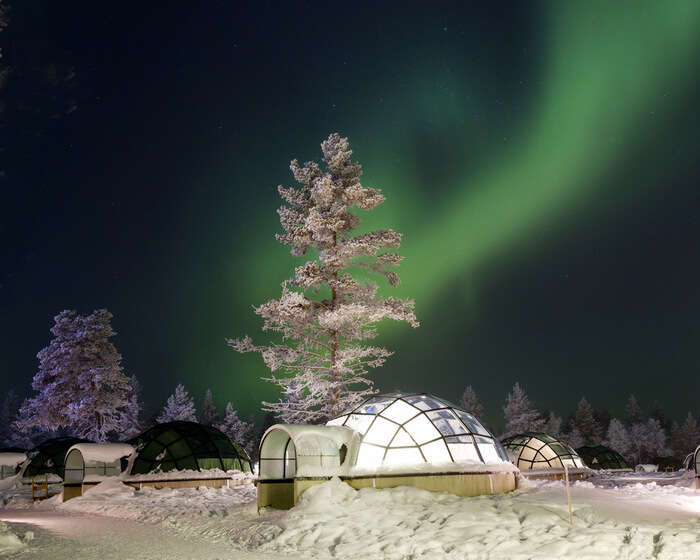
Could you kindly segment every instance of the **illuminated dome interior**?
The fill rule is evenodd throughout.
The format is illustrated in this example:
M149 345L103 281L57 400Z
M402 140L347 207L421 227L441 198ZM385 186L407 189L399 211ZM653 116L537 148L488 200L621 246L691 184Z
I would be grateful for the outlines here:
M448 402L428 394L409 394L394 393L372 397L353 409L329 421L326 425L349 427L362 435L355 466L362 468L375 468L381 466L410 465L468 462L501 463L508 460L506 453L496 438L471 414Z

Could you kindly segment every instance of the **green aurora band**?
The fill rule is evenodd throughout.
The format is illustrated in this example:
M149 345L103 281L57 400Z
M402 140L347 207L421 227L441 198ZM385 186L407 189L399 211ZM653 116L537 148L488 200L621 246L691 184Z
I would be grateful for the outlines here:
M478 125L470 124L468 116L481 103L470 90L474 77L428 69L395 89L404 95L393 100L391 107L363 110L363 91L347 103L347 115L333 121L315 124L314 132L327 125L349 137L366 174L365 184L383 189L389 200L370 215L363 215L363 228L390 227L405 234L402 252L407 258L398 271L403 281L396 294L416 299L422 333L384 324L380 341L398 353L374 378L382 390L396 389L382 379L400 379L401 388L431 390L453 400L470 380L466 374L424 387L420 370L436 358L433 367L455 367L461 361L438 357L431 350L437 340L447 338L442 348L460 343L461 334L445 334L449 330L465 331L473 327L465 316L472 314L482 266L535 240L544 230L574 214L564 225L574 229L599 211L596 201L603 195L622 198L655 185L622 183L611 187L615 166L630 165L651 146L659 127L674 126L673 102L691 93L688 77L699 52L700 2L550 3L551 13L538 16L545 22L536 71L541 77L529 94L527 111L504 110L505 117L513 119L494 135L507 137L497 148L496 140L479 165L466 153L463 165L437 171L438 184L431 184L414 172L423 164L412 151L411 130L429 127L448 136L446 162L451 165L450 150L470 149L470 136L480 132ZM271 397L272 389L257 379L267 371L256 358L218 352L224 336L248 334L261 339L259 325L249 306L279 295L278 286L299 262L271 237L279 228L274 209L280 204L271 190L254 203L238 233L251 243L250 252L229 258L221 278L209 280L210 288L195 305L209 309L219 306L215 340L196 337L186 351L186 371L220 371L222 385L238 388L261 399ZM289 152L287 159L318 159L320 135L308 145L291 136L278 142ZM505 395L481 395L486 403L497 407ZM429 80L443 80L443 88L426 87ZM290 184L291 175L276 176L277 183ZM203 325L209 318L200 316L194 323ZM459 55L453 53L454 66L460 67ZM502 382L504 389L513 384L510 378ZM199 331L211 338L211 328ZM216 354L201 355L216 346ZM275 170L287 162L274 161ZM665 121L652 115L664 112Z

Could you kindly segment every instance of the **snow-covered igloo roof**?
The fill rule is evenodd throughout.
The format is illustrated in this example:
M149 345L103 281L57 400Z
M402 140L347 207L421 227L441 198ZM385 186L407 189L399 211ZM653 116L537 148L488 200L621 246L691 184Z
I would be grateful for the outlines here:
M571 468L585 468L584 463L572 447L548 434L536 432L527 432L522 434L518 434L502 440L503 445L512 461L518 468L526 470L533 469L561 469L565 466Z
M362 436L355 463L355 470L432 470L429 465L439 465L442 470L474 470L485 464L504 466L508 461L506 453L496 438L471 414L444 400L429 394L414 394L392 393L372 397L356 407L329 421L327 426L343 426L354 429ZM471 467L466 467L465 463L471 463ZM456 468L458 462L462 467Z
M120 443L105 443L101 444L95 443L80 443L72 446L65 455L67 456L74 450L79 452L85 465L90 465L100 463L112 463L124 457L128 457L135 451L134 447L128 444Z

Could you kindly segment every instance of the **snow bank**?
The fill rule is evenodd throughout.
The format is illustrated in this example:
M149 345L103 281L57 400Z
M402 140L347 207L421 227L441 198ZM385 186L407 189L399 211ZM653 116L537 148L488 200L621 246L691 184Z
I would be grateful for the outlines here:
M120 477L121 480L128 481L154 481L177 480L196 480L219 479L228 479L238 481L252 481L256 477L251 473L234 470L224 471L220 469L207 469L202 471L192 470L175 470L155 472L144 474L129 475L125 473Z
M0 521L0 554L2 554L14 552L24 547L25 543L12 531L6 523Z
M576 558L583 560L639 559L652 558L671 560L700 557L700 493L692 496L684 489L668 495L652 484L640 489L631 488L622 498L618 490L599 489L592 482L578 482L571 487L574 503L574 525L569 525L565 485L559 481L532 485L531 489L506 494L465 498L406 487L379 490L367 487L356 492L337 478L307 490L301 497L298 506L289 512L284 520L284 529L276 538L262 546L262 550L285 554L325 555L346 559L382 558L386 560L411 558L548 559ZM629 513L648 503L649 494L661 511L645 521L630 522ZM606 506L615 501L625 501L627 519L609 515Z
M521 472L516 466L509 462L504 461L485 463L478 461L462 461L456 462L448 461L450 462L432 463L424 462L420 463L397 465L391 465L383 464L375 468L370 469L361 467L354 467L349 470L348 474L353 477L362 476L402 474L441 473L506 473L510 472L517 473Z

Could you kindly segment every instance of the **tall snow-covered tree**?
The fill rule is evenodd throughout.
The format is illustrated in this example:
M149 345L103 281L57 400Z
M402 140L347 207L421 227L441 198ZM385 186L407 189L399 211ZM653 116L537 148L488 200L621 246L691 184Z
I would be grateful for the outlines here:
M659 421L651 417L646 423L640 422L633 425L629 428L631 447L631 455L637 463L649 461L656 457L667 455L669 450L666 445L666 435Z
M118 431L122 408L126 405L126 398L129 382L120 365L121 357L109 339L116 334L110 324L112 316L106 309L100 309L87 316L80 316L75 311L65 310L55 317L55 324L51 331L54 337L48 346L37 354L40 363L39 370L34 377L32 386L39 394L24 402L19 416L24 427L38 426L47 430L69 429L78 436L98 441L105 441L110 433Z
M632 450L632 444L628 430L622 422L615 418L612 418L609 424L605 439L602 443L609 447L624 457L630 457Z
M580 433L586 444L596 444L600 442L600 428L595 418L593 409L584 396L578 403L577 409L574 414L572 421Z
M218 420L219 415L213 402L213 398L211 390L207 389L205 393L200 421L203 424L209 426L214 425Z
M690 453L694 451L698 444L700 444L700 425L691 412L688 412L683 424L679 426L675 421L671 430L671 441L670 443L673 454L677 457L682 460Z
M129 439L141 433L145 427L142 422L141 415L143 411L143 403L141 399L141 385L136 376L132 375L129 380L129 390L127 394L127 403L123 409L122 418L119 434L122 439Z
M165 423L175 421L186 421L197 422L195 406L193 400L182 384L178 384L174 392L167 400L167 402L161 413L156 420L159 423Z
M632 394L630 394L625 409L625 420L627 425L630 426L643 422L643 417L641 409L637 401L636 397Z
M505 430L504 437L508 437L512 435L529 431L533 431L537 432L541 431L545 423L540 414L531 402L517 381L513 387L512 392L507 395L505 407L503 407L505 419Z
M229 437L233 442L237 443L245 448L249 455L253 454L253 447L255 439L253 424L240 419L237 412L229 401L226 407L224 417L222 421L216 425L219 430Z
M586 442L579 430L574 424L569 431L564 434L565 442L573 448L576 449L586 444Z
M465 389L460 401L460 405L462 409L472 414L477 418L483 421L484 409L471 385L468 385Z
M562 418L555 415L551 410L548 415L545 423L543 427L543 432L553 437L560 439L563 437L562 428Z
M386 318L409 323L418 328L413 300L379 296L377 283L368 280L365 276L375 274L385 277L391 287L399 284L399 277L392 269L398 266L403 257L392 251L400 247L401 235L391 230L380 230L354 235L361 221L352 209L369 210L384 202L385 198L379 189L363 187L360 182L361 166L352 160L348 140L332 133L321 145L325 169L313 161L300 166L294 159L289 166L299 187L277 187L286 204L277 211L285 233L276 236L280 242L291 247L292 256L303 256L310 252L318 257L297 267L293 276L282 284L282 295L255 308L255 312L264 319L263 330L281 334L282 342L256 346L249 336L227 342L239 352L259 352L273 375L269 380L281 387L283 398L276 402L263 402L263 410L270 411L290 422L320 422L356 404L375 391L367 369L380 367L391 354L386 348L363 344L377 335L377 323ZM301 399L286 399L293 384ZM350 269L360 270L364 277L353 276Z

